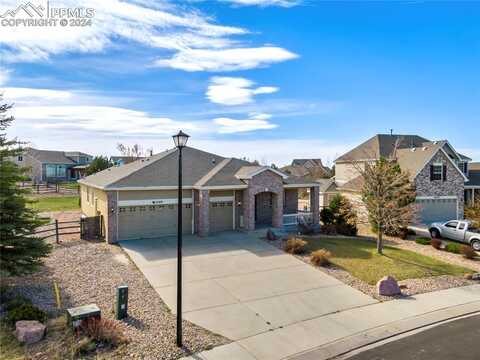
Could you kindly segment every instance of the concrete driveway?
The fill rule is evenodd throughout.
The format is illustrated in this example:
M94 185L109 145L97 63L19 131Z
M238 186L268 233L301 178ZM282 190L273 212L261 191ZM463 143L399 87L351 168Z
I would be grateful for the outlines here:
M206 238L187 235L184 239L184 268L183 306L184 318L207 329L233 340L239 340L286 326L335 312L374 303L376 300L346 285L334 278L260 240L260 233L227 232ZM172 311L176 312L176 238L159 238L123 241L120 244Z

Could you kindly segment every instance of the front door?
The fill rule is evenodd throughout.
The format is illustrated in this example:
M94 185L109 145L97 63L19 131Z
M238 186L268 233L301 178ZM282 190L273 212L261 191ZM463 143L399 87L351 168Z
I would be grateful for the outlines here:
M259 225L263 225L270 226L272 225L273 207L273 194L269 192L263 192L255 195L255 223Z

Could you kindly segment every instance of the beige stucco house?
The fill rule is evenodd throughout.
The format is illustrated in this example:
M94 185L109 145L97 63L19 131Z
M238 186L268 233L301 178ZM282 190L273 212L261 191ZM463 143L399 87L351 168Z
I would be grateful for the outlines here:
M286 217L297 214L298 200L298 189L308 187L312 203L312 221L318 223L318 214L319 184L314 182L306 182L304 178L290 176L280 171L267 166L259 166L246 161L234 158L227 158L186 146L183 150L183 232L205 236L211 233L227 230L251 230L263 226L282 227ZM111 243L121 240L158 237L176 234L177 226L177 195L178 149L173 149L120 166L115 166L80 180L82 212L88 216L102 215L106 240Z

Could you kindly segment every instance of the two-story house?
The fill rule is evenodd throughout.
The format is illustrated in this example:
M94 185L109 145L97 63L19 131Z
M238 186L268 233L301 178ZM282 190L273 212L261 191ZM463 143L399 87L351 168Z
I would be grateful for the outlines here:
M403 171L407 171L416 189L416 203L418 204L417 221L423 223L463 218L466 192L466 183L473 184L469 182L469 163L471 159L457 152L447 140L432 141L416 135L378 134L336 159L335 166L334 189L330 185L329 192L335 191L347 196L357 209L357 213L361 218L366 219L366 212L360 193L364 182L358 170L363 168L367 162L373 162L381 158L396 160Z

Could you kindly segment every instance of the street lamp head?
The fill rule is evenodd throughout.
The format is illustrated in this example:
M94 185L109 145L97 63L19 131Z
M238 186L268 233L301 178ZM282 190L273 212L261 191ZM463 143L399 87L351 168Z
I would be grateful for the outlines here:
M180 130L178 134L172 136L176 147L178 148L182 148L186 146L187 141L190 136L181 131Z

